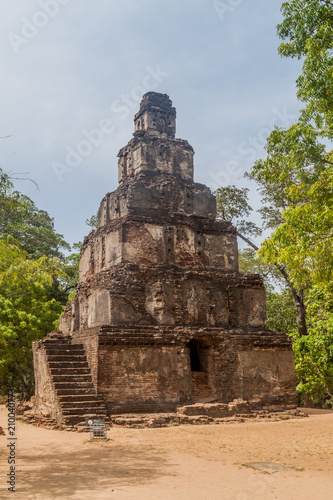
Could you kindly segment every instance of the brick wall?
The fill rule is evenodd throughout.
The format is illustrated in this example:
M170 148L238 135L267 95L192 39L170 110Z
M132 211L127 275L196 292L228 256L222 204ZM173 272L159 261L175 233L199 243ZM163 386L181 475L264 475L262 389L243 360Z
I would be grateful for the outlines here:
M93 383L96 389L98 384L98 359L99 337L98 335L99 329L97 328L86 331L81 331L75 332L72 338L72 344L83 344L88 363L91 373Z
M186 349L176 346L152 346L104 346L100 348L98 358L99 363L98 374L98 391L103 397L109 411L113 411L115 407L122 408L126 411L135 411L139 406L142 410L145 407L182 404L191 398L191 376Z
M35 392L34 407L37 414L41 412L50 414L51 418L58 419L61 414L59 405L54 388L53 387L46 354L45 349L41 341L33 342L34 376L35 374Z

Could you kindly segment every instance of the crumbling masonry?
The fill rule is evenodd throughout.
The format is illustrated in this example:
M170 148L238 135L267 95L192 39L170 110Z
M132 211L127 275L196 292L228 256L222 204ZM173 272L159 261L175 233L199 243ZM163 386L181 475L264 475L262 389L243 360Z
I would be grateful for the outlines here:
M236 399L246 400L250 408L279 410L296 407L294 361L290 340L286 335L266 330L265 290L260 276L239 273L236 231L228 221L216 221L216 201L208 188L193 181L193 150L187 141L175 138L176 111L167 95L150 92L143 97L139 111L135 116L135 135L119 153L119 188L102 199L98 216L98 227L85 238L81 251L79 281L76 296L67 306L60 322L61 335L51 335L34 344L36 391L35 408L48 408L51 415L60 422L73 423L84 420L84 416L121 413L174 411L178 406L202 402L229 403Z

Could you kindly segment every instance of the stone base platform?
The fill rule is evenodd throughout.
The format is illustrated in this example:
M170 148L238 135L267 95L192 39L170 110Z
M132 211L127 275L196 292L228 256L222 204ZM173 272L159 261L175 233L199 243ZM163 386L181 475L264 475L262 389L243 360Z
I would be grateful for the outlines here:
M168 413L153 413L145 414L131 413L112 416L112 418L107 420L107 427L146 428L153 428L170 427L182 425L196 425L221 424L266 421L277 421L307 417L308 415L296 408L280 411L259 410L251 409L246 401L240 400L236 400L228 404L214 403L195 404L178 407L176 412ZM61 425L54 420L44 415L38 415L33 412L32 405L27 404L24 411L18 411L18 419L34 425L56 430L64 430L74 432L89 432L84 421L78 423L72 426Z

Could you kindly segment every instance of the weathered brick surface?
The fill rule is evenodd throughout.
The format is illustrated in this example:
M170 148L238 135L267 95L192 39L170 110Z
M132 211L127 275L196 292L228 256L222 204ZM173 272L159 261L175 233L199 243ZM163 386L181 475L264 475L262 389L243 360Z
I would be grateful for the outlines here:
M249 408L285 409L295 407L295 373L291 343L287 336L265 330L266 320L265 290L260 276L239 274L236 231L228 221L216 220L216 201L208 188L193 181L193 148L185 141L175 138L176 112L168 96L149 92L143 98L140 109L136 115L134 136L118 155L119 188L102 199L98 216L99 226L85 238L81 251L79 284L75 298L68 304L60 322L60 330L71 337L71 345L83 345L92 383L111 414L126 412L173 411L179 405L200 402L230 403L241 398ZM41 394L42 388L50 386L47 376L47 363L39 358L36 350L36 394ZM51 389L43 390L47 404L57 404Z
M97 390L98 383L98 363L99 335L99 328L91 329L90 328L89 335L87 335L82 331L78 331L75 336L72 337L72 344L74 345L78 344L83 345L87 359L88 365L90 369L93 384Z
M99 377L100 383L99 387L100 393L107 402L110 412L116 407L122 407L129 411L130 406L134 411L138 404L141 408L144 404L149 408L152 404L167 405L175 405L188 401L191 388L191 373L187 361L187 354L184 348L176 346L167 346L153 344L148 346L140 345L110 346L101 346L99 352Z
M61 413L57 396L52 382L52 378L49 367L45 347L41 342L33 342L34 369L35 379L35 408L37 413L41 413L48 414L52 419L59 420L61 417Z
M79 285L76 299L68 305L68 309L61 322L60 330L68 332L67 326L79 321L81 328L90 328L110 324L134 324L191 325L234 327L263 327L266 322L266 313L265 292L260 278L255 275L242 276L217 269L211 270L189 269L185 271L171 266L153 266L144 268L137 265L124 264L93 274Z

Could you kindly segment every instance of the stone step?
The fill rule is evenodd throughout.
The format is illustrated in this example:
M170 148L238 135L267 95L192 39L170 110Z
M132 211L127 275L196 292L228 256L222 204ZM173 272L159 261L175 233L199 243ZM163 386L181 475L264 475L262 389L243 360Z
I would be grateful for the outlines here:
M65 382L69 383L70 382L74 383L85 382L91 382L91 377L89 373L87 374L82 374L76 375L72 373L71 375L62 373L60 374L52 374L52 378L53 382Z
M86 375L86 374L90 376L90 369L87 367L72 367L62 368L50 367L51 375L54 376L59 375L68 376L70 377L76 375Z
M70 351L79 350L84 350L84 348L83 344L79 344L61 343L46 343L48 344L43 344L45 349L49 351L58 350L58 349L63 350L72 350Z
M62 409L62 413L64 417L73 415L77 415L77 416L81 415L83 416L93 414L99 414L103 413L104 408L100 406L96 405L92 406L80 408L74 407L68 407L64 409Z
M56 354L48 354L48 359L50 363L57 362L66 362L71 360L74 359L78 361L82 361L87 362L86 356L84 352L81 353L83 354L77 354L73 355L73 353L68 352L68 353L60 355Z
M54 384L55 387L61 389L88 388L92 388L95 392L95 389L91 379L91 377L89 377L84 380L79 381L71 379L67 377L68 378L61 378L60 380L56 381L53 380ZM86 375L83 377L87 377Z
M68 336L67 338L59 339L44 339L43 344L48 346L51 345L73 345L70 343L70 339Z
M86 360L77 360L72 358L71 360L65 361L56 361L50 360L48 363L50 368L53 369L57 368L60 369L65 369L69 368L78 369L84 368L85 369L89 368L89 366Z
M79 344L61 343L44 343L43 345L45 349L51 350L54 349L68 349L72 350L77 349L84 349L84 348L83 344Z
M47 353L55 353L58 351L68 351L73 352L73 346L72 346L69 344L63 345L65 344L60 344L56 345L44 345L44 349L45 349ZM84 350L83 346L77 346L76 345L75 350Z
M85 356L85 351L82 349L78 349L74 351L67 349L57 349L47 350L46 348L46 353L48 357L57 356L55 355L64 356L75 356L73 355Z
M94 386L92 382L91 374L84 349L82 344L77 344L73 345L65 342L51 343L45 345L49 368L53 383L59 402L63 422L68 425L74 425L80 422L85 423L85 418L106 418L106 410L104 402L101 397L97 394Z
M49 340L45 340L43 343L44 346L49 347L62 347L62 346L71 348L74 347L79 347L83 348L84 347L82 343L78 343L72 344L69 340L59 341L61 340L53 341Z
M72 385L67 384L64 386L55 386L56 391L58 396L68 396L83 395L96 394L93 386L91 383L84 386L84 385L80 384L80 386L77 384L70 384Z
M100 408L101 411L105 410L104 403L103 401L95 400L94 401L91 397L90 400L86 401L71 401L65 402L61 401L60 403L62 410L71 409L79 409Z
M64 394L59 394L58 392L58 398L61 403L70 402L77 402L92 401L104 403L103 399L98 395L92 391L89 393L80 393L72 394L74 393Z

